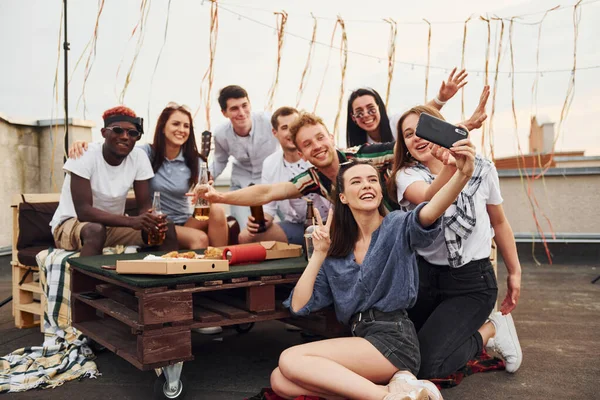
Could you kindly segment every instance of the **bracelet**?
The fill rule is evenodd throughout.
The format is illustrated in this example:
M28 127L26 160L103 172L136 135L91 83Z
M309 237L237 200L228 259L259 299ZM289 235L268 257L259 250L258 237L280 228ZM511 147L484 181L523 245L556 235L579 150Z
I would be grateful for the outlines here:
M438 98L437 94L433 99L434 101L437 105L442 106L446 104L448 102L446 101L442 101Z

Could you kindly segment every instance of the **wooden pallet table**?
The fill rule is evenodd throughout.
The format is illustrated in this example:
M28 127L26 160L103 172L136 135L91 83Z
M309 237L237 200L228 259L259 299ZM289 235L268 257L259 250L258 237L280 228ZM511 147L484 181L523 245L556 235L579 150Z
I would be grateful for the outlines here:
M327 328L323 321L334 322L331 317L318 316L313 319L291 320L291 314L281 304L299 278L307 263L303 258L266 261L262 263L231 267L229 272L171 276L131 275L120 275L113 271L102 269L101 265L114 265L117 259L131 259L142 258L144 254L129 255L85 257L70 260L71 268L71 301L73 326L141 370L162 369L163 373L155 386L155 394L162 389L166 398L181 398L176 392L184 385L180 375L183 362L193 359L191 340L191 329L218 326L235 326L239 332L246 332L257 322L272 320L283 320L307 327L314 321L312 329L323 334Z

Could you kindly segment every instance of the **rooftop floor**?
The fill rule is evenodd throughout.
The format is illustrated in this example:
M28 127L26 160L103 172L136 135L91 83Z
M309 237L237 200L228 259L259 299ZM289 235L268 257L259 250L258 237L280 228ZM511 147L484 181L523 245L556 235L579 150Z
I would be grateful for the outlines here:
M600 272L597 264L539 266L525 261L523 265L523 291L519 305L513 313L525 358L519 371L512 375L502 371L477 374L467 378L457 387L443 391L445 400L472 399L600 399L598 380L600 372L600 283L590 284ZM196 359L183 365L188 382L188 399L241 399L255 394L268 385L270 372L276 366L279 354L286 348L303 342L298 332L287 332L280 322L258 323L248 334L238 335L233 329L226 329L222 335L214 336L193 335L193 348ZM63 399L68 398L103 399L151 399L155 373L142 372L110 352L98 354L97 363L102 375L99 379L70 382L56 389L5 395L6 398L25 399ZM0 309L0 353L6 354L18 348L42 343L42 336L38 329L14 329L10 303ZM10 281L8 257L0 257L0 300L10 295ZM499 272L499 282L505 282L506 273L502 268ZM501 286L500 295L502 299L506 289Z

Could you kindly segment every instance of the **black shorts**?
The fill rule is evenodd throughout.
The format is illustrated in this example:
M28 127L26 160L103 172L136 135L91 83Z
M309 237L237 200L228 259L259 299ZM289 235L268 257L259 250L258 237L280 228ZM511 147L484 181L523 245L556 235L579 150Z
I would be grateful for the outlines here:
M353 336L362 337L371 343L378 350L396 367L400 370L407 370L416 375L419 371L421 359L417 334L412 321L409 319L405 310L398 310L390 312L383 312L371 309L364 312L353 315L350 321L351 329Z

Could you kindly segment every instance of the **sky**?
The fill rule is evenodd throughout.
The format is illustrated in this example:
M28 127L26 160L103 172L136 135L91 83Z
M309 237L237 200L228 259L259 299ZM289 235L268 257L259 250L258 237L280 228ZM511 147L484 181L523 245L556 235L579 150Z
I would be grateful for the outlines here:
M275 76L277 52L276 11L285 10L288 14L280 67L279 84L274 99L275 108L285 105L295 106L302 72L307 58L313 25L312 12L317 18L317 43L300 107L312 111L319 93L317 111L333 133L341 88L340 27L336 32L331 51L329 46L336 17L340 15L345 22L349 50L339 128L339 146L344 145L347 98L352 90L364 86L374 87L383 97L387 86L387 57L389 42L389 26L382 18L392 18L398 22L395 68L387 114L399 113L425 100L428 25L422 19L431 21L430 71L427 98L431 99L451 69L461 63L464 20L473 16L467 27L465 66L470 73L464 93L467 116L475 107L484 84L487 24L479 19L480 15L510 17L517 16L512 33L512 50L514 66L514 97L509 36L510 22L505 21L493 121L493 141L496 158L516 154L518 142L526 153L530 117L535 110L544 118L558 123L570 80L574 48L573 0L542 1L538 0L467 0L456 2L437 0L409 1L303 0L222 0L220 4L211 111L212 126L225 121L216 102L219 87L237 83L248 90L254 112L264 110L268 102L268 93ZM151 0L142 41L138 48L138 31L132 38L132 32L140 18L140 0L106 0L98 25L96 52L85 88L86 110L83 106L84 71L89 51L83 52L93 33L99 2L88 0L68 0L68 16L70 117L94 120L93 138L99 141L102 112L118 104L127 74L139 48L130 81L124 96L124 103L146 119L146 134L142 140L150 141L158 114L169 101L187 104L194 110L202 107L194 122L198 134L207 127L200 95L201 79L208 66L210 2L198 0L171 0L167 36L164 42L168 0ZM62 0L1 0L0 5L0 46L3 50L3 61L0 65L0 113L16 118L45 119L63 117L63 62L58 53ZM600 154L599 125L590 122L600 115L600 68L588 68L600 65L600 0L583 0L578 32L574 96L568 117L563 123L556 150L585 150L589 155ZM491 21L490 79L493 91L500 22ZM444 107L443 113L448 121L461 120L460 93ZM563 8L548 13L543 23L539 49L539 69L546 73L536 75L539 25L545 11L558 5ZM481 147L481 132L473 132L473 139L481 152L489 152L489 140ZM58 68L58 101L53 92L54 78ZM532 86L537 75L538 82L537 99L532 99ZM517 118L515 126L512 109L513 99ZM491 98L487 110L489 116L492 106Z

